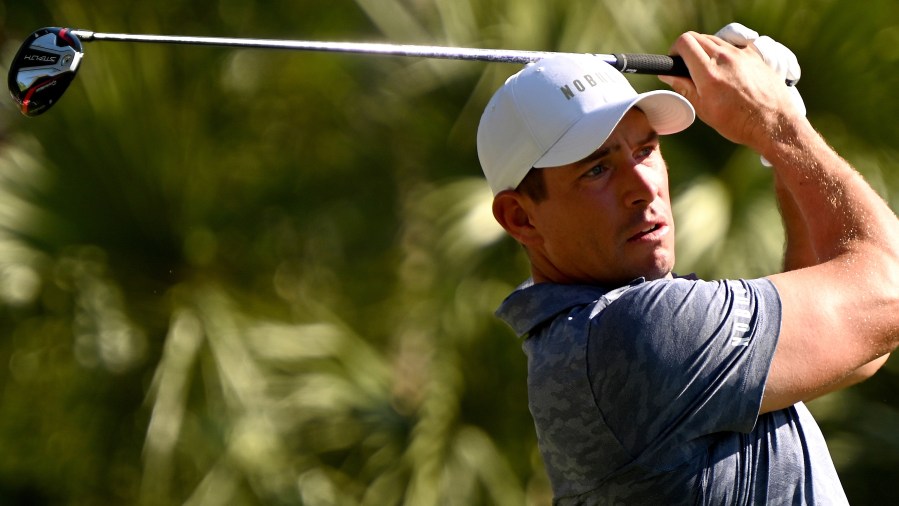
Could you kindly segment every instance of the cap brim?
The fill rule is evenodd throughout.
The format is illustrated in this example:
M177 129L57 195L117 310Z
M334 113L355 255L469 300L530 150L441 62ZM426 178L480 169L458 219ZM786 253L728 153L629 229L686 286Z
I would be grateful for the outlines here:
M691 104L683 97L673 92L665 90L658 90L640 94L628 100L616 103L608 104L587 113L566 132L533 166L539 168L562 166L582 160L591 154L603 144L631 108L638 107L646 116L653 129L660 135L667 135L679 132L690 126L695 119L695 112Z

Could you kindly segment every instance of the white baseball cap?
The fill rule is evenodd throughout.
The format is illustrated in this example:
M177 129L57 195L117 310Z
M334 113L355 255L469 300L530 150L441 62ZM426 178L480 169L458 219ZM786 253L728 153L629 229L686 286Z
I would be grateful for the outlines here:
M623 75L599 57L587 54L558 54L529 64L522 70L509 78L490 100L481 118L477 136L478 155L486 178L494 194L517 187L531 169L560 166L584 159L602 145L626 113L635 105L645 114L650 124L660 135L672 134L686 129L695 120L695 111L688 101L674 92L661 90L638 94Z

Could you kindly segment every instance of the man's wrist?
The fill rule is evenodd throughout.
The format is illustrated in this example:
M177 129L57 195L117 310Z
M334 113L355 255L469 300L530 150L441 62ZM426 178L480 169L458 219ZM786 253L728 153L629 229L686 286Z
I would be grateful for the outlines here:
M776 117L764 131L755 145L748 146L755 150L772 165L777 166L784 163L791 164L798 161L802 151L806 150L808 144L816 142L820 137L805 117L791 112L778 112Z

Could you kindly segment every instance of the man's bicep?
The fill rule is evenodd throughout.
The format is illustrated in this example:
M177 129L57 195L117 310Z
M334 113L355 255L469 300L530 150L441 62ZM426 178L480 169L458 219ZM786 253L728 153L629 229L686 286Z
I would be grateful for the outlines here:
M797 402L809 400L832 390L849 379L860 368L892 350L882 337L888 332L889 318L881 318L881 314L889 309L878 305L870 290L841 276L842 270L838 264L833 262L810 268L774 275L769 278L778 290L781 299L782 313L781 330L763 397L762 412L768 412L787 407Z

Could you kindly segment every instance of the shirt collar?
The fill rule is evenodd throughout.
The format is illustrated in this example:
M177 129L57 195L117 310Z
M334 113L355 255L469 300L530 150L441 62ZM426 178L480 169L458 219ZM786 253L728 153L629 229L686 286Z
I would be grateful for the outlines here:
M589 304L597 301L611 289L594 285L566 285L550 283L535 284L529 279L507 297L496 311L496 315L507 323L519 337L523 336L539 325L551 319L560 313L575 306ZM643 278L638 278L631 285L643 282Z

